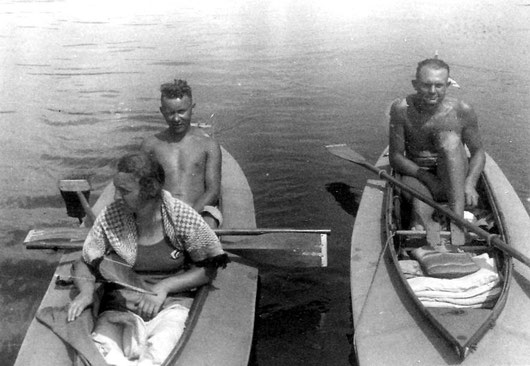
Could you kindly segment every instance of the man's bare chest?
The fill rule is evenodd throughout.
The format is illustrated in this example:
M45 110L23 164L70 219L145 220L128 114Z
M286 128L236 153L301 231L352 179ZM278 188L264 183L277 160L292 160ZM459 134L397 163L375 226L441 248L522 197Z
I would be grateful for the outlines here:
M409 112L404 124L405 131L408 136L419 139L428 138L433 134L444 131L451 131L460 134L462 130L462 124L455 110L450 110L443 113L439 113L432 115L424 115L417 113L410 113Z
M171 171L178 171L186 173L191 173L198 170L203 170L206 163L206 152L202 150L185 146L181 147L169 146L159 146L154 151L156 159L159 161L166 172Z

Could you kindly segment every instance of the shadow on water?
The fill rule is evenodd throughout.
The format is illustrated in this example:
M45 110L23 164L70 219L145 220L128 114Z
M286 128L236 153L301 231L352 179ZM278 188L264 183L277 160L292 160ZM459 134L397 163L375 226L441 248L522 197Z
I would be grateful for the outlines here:
M341 182L326 183L326 190L331 193L342 209L352 216L356 216L359 207L359 203L356 195L353 191L353 187L345 183Z
M312 330L318 328L322 315L329 311L329 300L321 300L314 300L308 303L294 305L288 309L284 306L279 308L274 304L260 308L258 319L258 328L259 338L266 337L273 337L293 333L304 333L308 330Z
M269 269L262 268L260 278L260 303L257 314L257 330L261 337L272 337L282 334L288 334L301 333L318 328L322 314L329 312L330 295L319 285L317 278L311 278L306 269L292 270L283 271L277 268L273 272Z

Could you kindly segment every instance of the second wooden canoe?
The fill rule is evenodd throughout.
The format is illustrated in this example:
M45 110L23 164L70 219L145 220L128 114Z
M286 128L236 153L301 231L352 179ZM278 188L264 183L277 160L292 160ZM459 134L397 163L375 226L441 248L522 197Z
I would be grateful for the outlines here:
M187 328L181 340L163 365L209 365L218 364L244 366L248 364L251 352L256 300L258 273L257 269L244 263L238 257L232 256L232 262L225 269L219 270L216 278L211 285L204 287L198 291L188 319ZM225 227L247 228L252 229L256 227L253 197L245 176L236 161L226 150L222 149L223 156L222 165L223 172L221 194ZM73 366L75 355L72 349L63 342L52 332L34 318L29 327L16 359L15 366ZM76 290L72 287L60 287L52 280L38 309L50 306L62 307L71 300ZM65 278L69 277L71 263L79 258L80 252L64 253L55 272L54 279L58 276ZM113 188L108 186L93 207L97 214L113 197Z
M386 242L387 236L385 223L387 182L377 179L369 179L364 190L352 233L350 270L351 280L352 310L354 330L354 351L359 365L364 366L396 364L452 365L461 363L466 365L521 365L530 364L530 349L526 346L530 336L530 312L521 309L530 309L530 270L523 264L513 260L513 275L508 284L510 288L504 308L489 331L485 332L475 352L471 352L463 363L461 358L454 350L454 346L426 316L417 310L417 306L409 295L395 266ZM516 193L496 163L488 154L484 172L504 230L505 241L521 253L530 253L530 218ZM388 156L384 153L376 164L378 168L390 171Z

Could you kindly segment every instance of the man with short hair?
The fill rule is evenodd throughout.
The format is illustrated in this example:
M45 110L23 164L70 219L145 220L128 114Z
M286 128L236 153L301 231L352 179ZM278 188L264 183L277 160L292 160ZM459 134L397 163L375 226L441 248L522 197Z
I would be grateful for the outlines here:
M172 83L161 85L161 105L160 110L167 124L168 128L144 140L142 144L142 150L154 156L164 169L166 181L164 187L175 197L187 203L200 213L208 224L212 227L218 227L222 222L221 212L215 207L218 203L220 195L221 177L221 152L220 145L198 127L191 126L192 110L195 105L192 99L192 91L185 80L176 80Z
M445 96L450 83L449 66L443 61L437 58L422 60L418 65L415 78L412 83L416 93L395 101L392 105L390 112L389 158L392 167L401 174L403 183L438 201L448 201L450 207L458 216L463 217L465 206L477 206L478 196L476 185L485 163L485 154L478 129L477 117L472 107L463 101ZM428 231L428 240L432 240L429 234L437 226L433 218L434 209L418 199L406 196L412 203L413 211L411 224L413 229L424 229ZM429 242L430 245L439 247L440 243ZM469 149L470 158L467 157L465 146Z

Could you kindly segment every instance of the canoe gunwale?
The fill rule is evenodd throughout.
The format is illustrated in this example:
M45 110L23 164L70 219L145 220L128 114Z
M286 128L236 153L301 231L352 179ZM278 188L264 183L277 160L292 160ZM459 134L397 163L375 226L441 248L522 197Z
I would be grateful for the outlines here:
M183 333L174 347L166 359L161 366L169 366L175 363L178 359L188 341L201 313L201 311L207 299L210 289L210 284L207 284L200 287L196 292L185 323L185 328Z
M475 349L479 341L494 324L505 306L511 281L513 264L511 257L493 247L489 247L494 249L496 265L499 270L499 274L503 283L501 292L495 304L482 324L476 331L463 342L459 340L425 307L417 297L408 282L400 268L398 256L395 241L400 239L393 235L395 229L393 219L395 189L391 184L387 184L384 200L385 214L385 227L383 231L386 237L385 241L391 241L387 248L395 270L398 275L399 281L404 287L408 296L413 302L416 308L438 331L451 345L461 360L465 359L468 354ZM504 226L502 215L498 209L494 193L491 188L488 182L487 174L483 172L480 179L487 197L484 198L489 204L494 217L495 222L500 234L501 238L506 241ZM466 309L466 311L471 311L474 309Z

